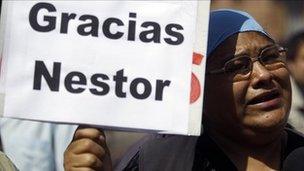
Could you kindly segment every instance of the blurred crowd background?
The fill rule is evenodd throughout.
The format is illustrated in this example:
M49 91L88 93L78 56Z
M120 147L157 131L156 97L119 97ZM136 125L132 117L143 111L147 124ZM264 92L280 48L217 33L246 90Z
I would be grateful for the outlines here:
M55 160L50 158L56 158L55 156L63 156L63 150L71 140L73 133L77 126L68 126L63 129L59 128L55 125L48 125L40 123L24 123L24 121L8 121L6 120L1 122L1 135L4 151L21 170L29 170L33 171L38 170L63 170L62 162L57 160L62 160L62 157ZM270 34L276 41L287 46L301 46L287 43L291 36L304 31L304 1L300 0L213 0L211 3L211 10L226 8L238 9L250 13ZM109 147L112 153L112 156L114 163L118 161L128 148L144 135L143 133L132 133L107 131L107 133ZM300 115L304 115L303 108L303 96L304 84L296 80L294 84L299 91L292 92L297 95L300 100ZM297 65L300 69L294 72L301 72L301 66L303 73L300 73L298 77L304 77L304 53L301 65ZM301 132L301 127L304 127L304 119L300 116L295 119L299 121L300 126L291 124L291 126L298 127ZM36 158L41 157L41 153L46 153L46 152L55 153L51 155L42 155L47 158L40 159L35 162ZM47 164L43 167L35 166L33 165L42 165L42 160L46 160L46 162L55 162ZM26 154L35 152L35 148L42 151L29 156ZM60 150L51 149L56 147L55 143L61 144ZM302 60L292 60L291 63L301 61ZM40 138L49 140L47 141L39 141ZM19 126L22 131L17 131ZM30 151L25 151L28 147ZM27 129L24 127L33 127ZM27 157L29 158L27 160L23 159ZM29 132L33 129L33 133ZM57 167L53 166L55 165L60 165ZM23 138L26 134L26 138L22 139ZM293 67L296 65L289 65Z
M300 0L211 0L211 10L214 10L222 8L230 8L242 10L247 12L251 14L273 37L276 41L280 42L284 42L288 37L296 32L300 31L304 29L304 1Z

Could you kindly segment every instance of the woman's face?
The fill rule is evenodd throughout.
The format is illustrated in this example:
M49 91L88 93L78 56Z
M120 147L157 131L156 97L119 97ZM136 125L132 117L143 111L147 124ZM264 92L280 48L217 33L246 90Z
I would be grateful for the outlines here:
M247 74L230 73L210 74L206 76L204 114L203 119L205 124L211 129L213 129L221 134L240 140L248 139L254 143L263 143L259 135L263 135L266 139L279 134L284 127L287 120L291 101L291 90L290 86L289 73L286 67L285 63L281 63L275 67L266 67L259 61L255 61L252 66L252 70ZM223 67L226 61L244 55L254 59L259 55L262 50L274 44L265 36L256 32L244 32L232 36L227 39L215 50L207 64L207 72L213 70L218 69Z

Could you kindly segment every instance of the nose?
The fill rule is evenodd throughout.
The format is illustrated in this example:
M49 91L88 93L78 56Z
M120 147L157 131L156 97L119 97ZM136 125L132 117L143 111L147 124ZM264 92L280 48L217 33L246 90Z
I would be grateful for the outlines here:
M270 86L273 78L273 74L258 61L257 61L253 63L251 76L252 84L253 88L257 89L260 88L266 88Z

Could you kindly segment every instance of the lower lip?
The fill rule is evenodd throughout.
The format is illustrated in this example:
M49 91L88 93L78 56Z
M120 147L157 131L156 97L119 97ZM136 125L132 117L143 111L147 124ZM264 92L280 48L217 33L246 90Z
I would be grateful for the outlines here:
M251 105L249 106L254 106L259 108L262 109L269 109L273 108L278 107L281 105L281 97L277 97L277 98L272 99L268 101L263 102Z

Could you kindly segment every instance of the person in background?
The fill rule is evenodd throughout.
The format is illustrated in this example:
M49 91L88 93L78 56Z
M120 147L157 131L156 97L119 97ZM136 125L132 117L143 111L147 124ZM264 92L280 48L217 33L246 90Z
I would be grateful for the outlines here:
M0 128L2 143L4 151L12 160L21 171L63 171L63 155L66 148L71 141L77 126L51 123L47 123L35 121L30 121L14 119L2 118L0 121ZM113 161L113 165L116 165L127 150L131 146L139 140L144 134L136 133L130 133L115 131L104 131L108 138L109 147L111 151L111 157Z
M303 158L295 157L302 160L289 160L294 151L304 150L304 137L297 132L285 127L287 122L291 104L291 88L288 69L286 62L286 49L276 43L271 37L248 13L226 9L213 11L210 15L205 86L203 117L204 132L198 137L176 136L159 136L146 139L125 158L119 168L112 168L111 160L103 131L94 128L82 127L76 130L73 140L65 152L64 159L64 164L66 171L79 170L148 170L188 171L193 170L198 171L255 170L262 171L288 169L288 166L301 166ZM289 161L295 162L288 165Z
M56 124L52 123L47 123L35 121L29 121L16 119L2 118L0 121L0 129L3 148L4 151L14 163L20 171L63 171L63 157L64 151L72 139L73 134L77 126L73 125Z
M3 171L18 171L18 169L16 167L6 155L2 152L0 152L0 170Z
M301 132L304 133L304 31L301 31L296 33L290 37L287 41L286 46L288 48L287 59L289 69L292 76L291 78L292 92L293 90L292 101L291 110L288 122L289 122L292 127Z

